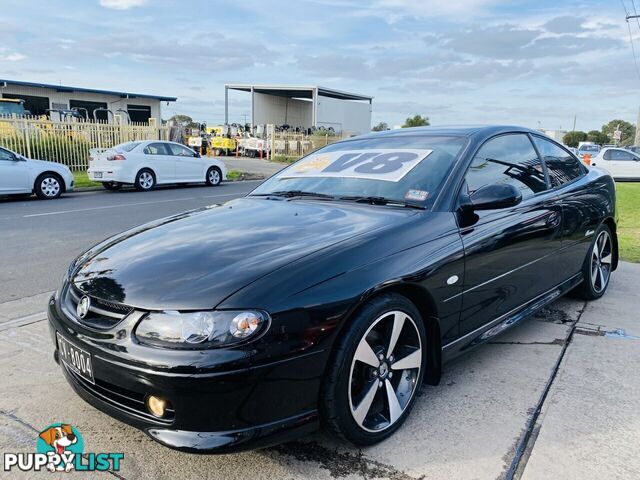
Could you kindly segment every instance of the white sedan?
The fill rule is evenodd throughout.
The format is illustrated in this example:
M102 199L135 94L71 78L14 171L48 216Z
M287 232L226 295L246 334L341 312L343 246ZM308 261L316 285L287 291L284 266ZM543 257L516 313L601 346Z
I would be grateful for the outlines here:
M58 163L27 158L6 148L0 148L0 195L11 195L15 194L30 195L34 193L41 199L56 199L64 192L73 191L74 185L73 175L67 166Z
M594 157L590 160L590 166L594 166L608 171L613 178L617 180L640 181L640 156L630 151L623 148L616 148L611 147L604 148Z
M137 190L148 191L161 184L191 183L204 182L208 185L218 185L221 181L226 180L226 168L224 163L215 158L202 157L190 149L179 143L164 141L151 140L129 142L117 145L109 149L103 150L93 149L90 153L88 176L93 181L100 182L108 190L118 190L125 184L132 184Z

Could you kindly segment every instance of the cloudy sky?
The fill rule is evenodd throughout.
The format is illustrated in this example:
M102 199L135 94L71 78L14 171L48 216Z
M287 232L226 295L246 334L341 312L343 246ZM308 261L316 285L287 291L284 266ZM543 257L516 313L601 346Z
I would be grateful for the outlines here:
M373 123L401 124L407 116L419 113L430 117L432 124L475 123L511 123L551 129L570 129L576 114L578 129L590 130L616 117L635 122L640 100L640 77L633 60L623 6L633 12L632 0L587 1L409 0L319 0L315 1L247 0L221 1L119 0L0 0L0 78L178 96L178 102L162 109L165 117L182 112L212 124L224 121L224 83L273 83L319 85L374 96ZM249 95L241 92L230 93L230 121L241 121L249 111ZM640 23L630 24L640 56Z

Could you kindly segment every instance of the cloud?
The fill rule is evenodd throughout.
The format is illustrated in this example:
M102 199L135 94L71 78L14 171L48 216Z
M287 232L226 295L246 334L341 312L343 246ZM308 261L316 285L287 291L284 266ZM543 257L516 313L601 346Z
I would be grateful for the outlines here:
M119 10L125 10L146 5L150 0L100 0L99 2L102 7Z
M539 28L525 28L511 24L489 27L482 27L455 31L442 39L443 46L457 52L496 59L529 59L545 57L561 57L599 50L606 50L622 46L621 41L617 38L602 36L573 34L551 35ZM559 26L552 24L552 29Z
M549 32L560 34L565 33L580 33L588 30L587 28L583 27L584 17L566 16L559 16L561 17L556 17L546 22L542 27Z
M0 58L5 61L6 61L14 62L23 60L27 57L25 55L18 53L10 53L12 54L5 55L1 57Z

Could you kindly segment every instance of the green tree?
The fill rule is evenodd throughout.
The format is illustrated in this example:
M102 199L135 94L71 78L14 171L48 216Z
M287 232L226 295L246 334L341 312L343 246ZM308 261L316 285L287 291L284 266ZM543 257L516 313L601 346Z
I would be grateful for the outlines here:
M387 123L385 122L380 122L372 128L372 131L384 131L389 130L389 127Z
M587 133L580 131L568 131L563 137L563 143L571 147L577 147L580 142L587 140Z
M616 119L602 126L602 132L608 135L613 140L613 132L618 129L621 131L621 138L618 143L623 146L630 145L634 143L636 127L632 124L623 120Z
M587 141L593 142L597 144L602 145L610 143L610 137L606 134L600 131L596 130L592 130L587 133Z
M406 128L422 126L430 126L429 117L423 117L417 114L412 117L407 118L402 128Z

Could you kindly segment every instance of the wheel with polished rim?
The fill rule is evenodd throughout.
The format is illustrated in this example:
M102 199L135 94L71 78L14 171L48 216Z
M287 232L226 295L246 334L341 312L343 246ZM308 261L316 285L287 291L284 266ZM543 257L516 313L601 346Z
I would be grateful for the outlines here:
M220 170L216 167L212 167L208 169L206 177L206 184L210 186L216 186L220 184L222 179L222 175Z
M45 173L41 175L36 179L35 186L35 192L39 199L54 199L59 197L62 192L62 181L58 175Z
M135 186L136 189L142 191L148 191L154 188L156 182L154 174L149 170L142 170L136 175Z
M606 291L610 280L614 262L615 245L611 230L604 223L596 232L591 246L583 266L583 282L577 289L578 296L587 300L593 300L601 297Z
M350 322L350 326L336 349L335 360L330 365L331 370L324 382L321 403L322 418L329 430L358 445L368 445L379 442L393 433L403 422L415 401L416 393L422 382L426 348L426 336L423 322L419 312L409 300L398 294L387 294L369 301Z

